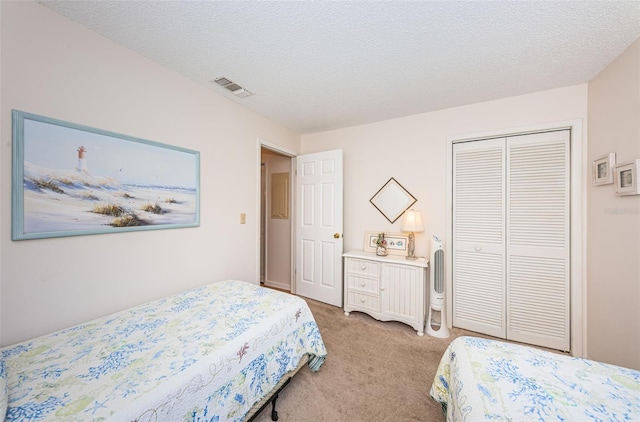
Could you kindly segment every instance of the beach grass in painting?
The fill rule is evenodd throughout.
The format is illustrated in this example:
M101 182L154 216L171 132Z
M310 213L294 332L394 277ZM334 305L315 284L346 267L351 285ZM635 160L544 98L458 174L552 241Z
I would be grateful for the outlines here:
M13 240L116 232L122 231L199 226L199 156L198 152L61 121L13 110Z

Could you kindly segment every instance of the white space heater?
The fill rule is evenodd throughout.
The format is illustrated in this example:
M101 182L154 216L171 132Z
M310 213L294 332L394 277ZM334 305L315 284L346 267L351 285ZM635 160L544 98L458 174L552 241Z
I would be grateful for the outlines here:
M426 330L427 334L439 338L446 338L450 335L445 318L445 303L444 252L441 239L433 235L431 242L430 278L429 301L428 316Z

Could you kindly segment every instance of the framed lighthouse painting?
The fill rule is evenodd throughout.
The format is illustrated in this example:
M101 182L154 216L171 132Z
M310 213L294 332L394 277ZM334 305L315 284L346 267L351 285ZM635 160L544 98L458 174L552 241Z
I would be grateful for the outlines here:
M199 225L199 152L15 110L13 110L12 239L17 240L112 233L129 231L192 227Z

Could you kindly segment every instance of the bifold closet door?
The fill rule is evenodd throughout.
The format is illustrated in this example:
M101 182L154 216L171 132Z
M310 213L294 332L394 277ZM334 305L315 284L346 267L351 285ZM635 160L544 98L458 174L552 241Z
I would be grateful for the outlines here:
M459 327L505 339L506 332L505 265L505 138L474 142L458 143L453 146L453 325Z
M458 143L453 145L453 325L492 336L563 350L570 350L570 246L569 239L570 171L569 130Z
M507 301L507 339L566 351L570 350L570 213L570 169L569 130L511 137L507 139L507 249L506 271Z

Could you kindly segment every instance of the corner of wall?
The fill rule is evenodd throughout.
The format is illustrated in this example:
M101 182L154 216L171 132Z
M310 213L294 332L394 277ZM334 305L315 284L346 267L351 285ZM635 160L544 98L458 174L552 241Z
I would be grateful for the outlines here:
M640 157L640 40L638 39L588 83L588 132L586 165L589 172L585 175L587 186L587 267L588 311L587 315L588 353L590 358L640 370L640 271L637 258L640 254L640 196L621 196L616 194L614 184L594 186L591 180L591 163L598 158L612 152L616 153L616 162L620 164ZM625 347L611 347L611 344L625 344Z

